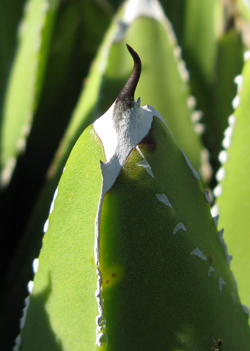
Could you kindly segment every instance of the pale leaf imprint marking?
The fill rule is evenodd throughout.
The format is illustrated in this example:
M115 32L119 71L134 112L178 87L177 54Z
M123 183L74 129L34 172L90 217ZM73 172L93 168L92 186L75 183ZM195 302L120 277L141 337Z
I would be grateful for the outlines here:
M210 278L211 274L215 271L215 268L212 266L211 266L208 271L208 275Z
M179 231L181 230L186 231L187 231L186 227L185 226L182 222L179 222L175 227L173 231L173 234L175 234Z
M219 277L219 289L221 294L222 294L223 286L227 284L226 283L222 277Z
M164 194L156 194L156 196L160 202L164 203L165 205L171 208L173 208L167 196L163 193Z
M140 155L142 156L143 160L140 161L136 163L139 166L143 167L152 178L154 178L154 175L152 171L151 167L143 154L140 149L138 145L137 144L136 148Z
M203 260L207 261L207 258L203 253L199 247L198 247L192 251L191 254L192 255L194 255L198 257Z

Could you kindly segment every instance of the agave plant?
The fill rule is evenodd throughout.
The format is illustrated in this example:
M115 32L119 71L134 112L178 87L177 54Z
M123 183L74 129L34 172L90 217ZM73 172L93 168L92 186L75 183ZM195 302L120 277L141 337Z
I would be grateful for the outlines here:
M249 210L249 146L248 139L250 108L248 98L249 63L248 40L250 9L248 2L215 0L211 1L187 0L180 2L145 0L118 2L28 0L19 30L19 36L14 57L8 45L3 52L1 95L1 191L0 195L2 236L1 255L1 345L4 350L172 350L250 350L249 312L248 237L247 214ZM22 1L12 15L4 1L2 7L11 19L11 32L6 24L0 32L6 42L15 47L14 34L21 11ZM81 91L81 82L97 49L97 53ZM135 63L131 75L131 59L125 43Z

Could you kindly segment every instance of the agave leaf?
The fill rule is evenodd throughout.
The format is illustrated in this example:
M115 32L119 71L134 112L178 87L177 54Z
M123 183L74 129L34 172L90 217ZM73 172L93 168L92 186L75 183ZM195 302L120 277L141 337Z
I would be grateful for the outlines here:
M250 118L249 93L250 75L250 67L249 52L245 52L246 61L241 75L237 76L235 81L238 83L238 92L233 102L235 110L234 114L229 117L229 125L225 132L225 137L223 141L223 146L226 150L222 151L219 156L222 165L217 174L217 180L221 183L214 189L214 193L217 197L215 210L219 211L220 217L219 223L225 230L225 236L230 252L234 256L231 265L239 287L239 294L244 305L250 306L250 287L249 272L250 268L249 257L249 247L250 243L249 238L250 233L248 223L248 218L250 206L250 189L249 185L250 169L250 152L249 148Z
M10 184L3 194L0 202L1 232L2 243L0 252L1 282L2 288L0 298L1 311L0 322L0 334L1 344L4 349L10 349L19 329L19 321L22 311L24 299L27 295L27 283L33 278L32 261L39 255L43 233L43 225L48 215L49 206L58 180L54 182L48 193L42 195L44 200L39 200L39 204L36 208L36 214L32 215L40 191L43 185L46 172L65 128L82 86L82 79L87 74L87 70L94 51L102 37L103 30L106 29L110 15L109 10L90 1L80 1L61 2L58 9L53 32L53 36L49 50L49 57L41 95L34 118L32 130L27 141L26 152L19 160ZM85 21L86 14L99 23L89 40L89 29Z
M76 144L69 158L51 207L49 218L45 225L45 235L34 286L21 323L24 328L19 339L22 351L37 350L140 350L164 349L169 350L207 350L213 347L214 341L222 339L227 350L250 349L250 335L247 316L240 304L233 278L227 262L228 256L221 243L215 220L211 216L206 194L201 185L199 176L177 144L159 113L150 106L141 107L133 98L140 73L140 61L136 53L130 48L135 64L131 77L115 102L107 112L84 132Z
M31 127L32 118L38 102L43 78L43 74L47 60L47 55L56 12L58 4L58 0L50 0L49 2L44 0L29 0L25 7L25 13L23 21L19 28L19 45L13 65L6 94L3 111L3 122L1 135L2 143L1 157L2 181L3 186L7 184L15 164L16 154L25 148L25 139Z

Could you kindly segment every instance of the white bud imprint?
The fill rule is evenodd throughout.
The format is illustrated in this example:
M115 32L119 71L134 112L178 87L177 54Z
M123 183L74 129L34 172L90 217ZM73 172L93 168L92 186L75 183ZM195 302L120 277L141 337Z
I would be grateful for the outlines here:
M186 227L185 226L182 222L179 222L175 227L173 231L173 234L175 234L179 231L181 230L186 231L187 231Z
M154 178L154 175L152 171L151 167L146 159L143 159L143 160L136 163L139 166L143 167L152 178Z
M183 150L181 150L186 162L188 166L191 170L194 176L197 180L200 180L200 177L198 173L196 172L191 163L185 154Z
M136 163L139 166L143 167L152 178L154 178L154 175L152 171L151 167L143 154L140 149L138 145L136 147L137 150L143 158L143 160Z
M39 259L37 257L35 260L34 258L32 265L34 275L35 274L38 272L39 263Z
M199 247L198 247L192 251L191 254L192 255L194 255L198 257L203 260L207 261L207 258L203 253Z
M237 302L237 298L234 292L231 292L231 295L234 301Z
M167 196L163 193L164 194L156 194L156 196L160 202L164 203L165 205L171 208L173 208Z
M212 266L211 266L208 271L208 275L210 278L211 274L215 271L215 268Z
M227 284L226 283L222 277L219 277L219 289L221 294L222 294L223 286Z

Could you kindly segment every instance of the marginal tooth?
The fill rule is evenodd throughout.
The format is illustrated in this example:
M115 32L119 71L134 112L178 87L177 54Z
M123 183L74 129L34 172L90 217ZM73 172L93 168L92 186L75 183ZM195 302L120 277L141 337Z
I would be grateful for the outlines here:
M207 202L210 203L210 199L209 192L208 191L204 191L204 196Z
M216 174L216 178L218 182L222 182L220 181L224 180L225 176L225 168L221 167Z
M178 60L182 59L181 58L181 55L182 51L181 47L177 45L174 49L174 57Z
M246 306L242 304L241 303L242 308L245 313L245 315L246 313L249 319L250 313L249 308Z
M240 103L240 96L237 95L233 100L232 103L233 108L236 109L239 107Z
M33 290L34 284L34 282L33 281L29 281L28 286L27 284L27 288L30 295L31 294Z
M223 140L222 142L222 146L226 149L228 149L231 145L231 137L226 136Z
M207 261L207 258L203 253L199 247L198 247L192 251L191 254L192 255L194 255L202 259L203 260Z
M15 345L13 349L13 351L19 351L21 343L21 335L19 334L15 340Z
M49 225L49 220L48 218L46 222L45 222L43 230L45 234L47 232Z
M222 229L218 232L220 243L223 244L224 240L223 238L224 230L225 229Z
M208 275L210 278L211 274L215 271L215 268L212 266L211 266L208 271Z
M231 137L233 134L234 126L233 125L229 125L229 127L225 129L224 133L225 137L227 137L231 138Z
M226 283L222 277L219 277L219 289L221 294L222 294L223 286L227 284Z
M203 115L202 111L194 111L191 116L191 118L194 123L198 123L201 119Z
M232 271L231 272L234 283L235 286L237 291L238 291L238 285L235 277Z
M187 104L188 108L193 109L195 108L196 104L196 98L193 96L189 96L187 99Z
M227 162L228 158L228 154L226 150L222 150L219 154L218 159L221 163L221 164L225 164Z
M211 209L211 214L213 218L215 216L218 215L219 211L219 207L216 203Z
M30 301L30 296L27 296L24 301L25 305L23 309L23 314L20 320L20 329L23 329L25 324L27 313Z
M186 227L185 226L182 222L179 222L175 227L173 231L173 234L175 234L179 231L181 230L186 231L187 231Z
M236 119L235 115L230 115L228 118L228 122L230 126L234 127L236 123Z
M245 52L244 55L244 62L246 62L250 57L250 50L249 50Z
M213 217L213 221L216 228L217 228L218 224L219 216L218 214L217 216Z
M160 202L164 203L165 205L171 208L172 208L172 206L167 196L163 193L164 194L156 194L156 196Z
M237 75L234 80L234 81L237 85L237 89L238 89L237 93L239 94L242 90L243 84L243 77L240 73L240 75Z
M197 180L200 180L200 176L199 175L193 167L191 163L185 154L183 150L181 150L186 162L188 166L191 170L194 176Z
M183 82L187 83L189 80L189 73L187 69L184 61L180 61L178 64L178 70L181 77L183 81Z
M38 272L39 263L39 259L37 257L35 260L34 258L32 265L34 275L35 274Z
M194 129L195 131L198 135L202 135L204 133L205 129L205 125L201 123L197 123L194 125Z
M221 197L222 192L222 188L221 184L220 184L216 186L213 191L214 196L218 198L220 195Z

